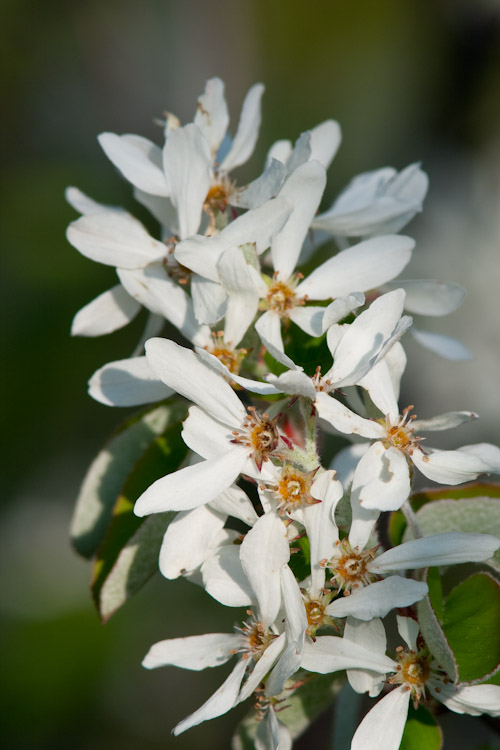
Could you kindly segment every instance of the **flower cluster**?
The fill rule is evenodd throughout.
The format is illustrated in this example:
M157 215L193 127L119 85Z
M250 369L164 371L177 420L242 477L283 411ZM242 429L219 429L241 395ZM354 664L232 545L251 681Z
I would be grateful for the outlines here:
M399 172L386 168L356 176L328 210L318 214L329 167L342 140L338 124L331 119L300 135L295 144L281 139L270 148L262 173L248 185L239 185L232 171L251 157L260 127L262 84L254 85L246 96L234 137L229 136L229 119L222 80L213 78L199 97L193 121L183 125L173 114L165 118L163 148L140 136L105 133L98 139L107 156L132 185L136 198L160 225L155 237L126 210L96 203L74 187L67 190L67 200L83 215L68 226L68 241L87 258L115 267L119 283L82 308L74 317L72 333L95 337L123 327L145 307L149 318L133 356L103 365L89 380L90 396L110 406L138 406L181 396L190 403L181 438L189 449L186 461L152 483L134 504L137 517L175 510L162 541L158 568L168 580L181 576L201 584L221 604L247 610L234 633L211 633L156 642L143 661L146 668L170 665L198 671L234 660L234 669L214 695L173 729L175 734L222 714L252 695L256 709L256 748L291 748L289 729L279 719L283 701L306 672L326 674L346 670L353 689L373 695L391 689L359 725L352 742L352 750L398 750L411 697L415 705L434 696L458 713L500 713L500 688L493 685L462 686L445 673L419 634L416 605L429 593L423 569L489 560L500 546L497 536L456 531L422 537L409 502L416 469L428 479L444 485L457 485L500 470L500 449L483 443L443 451L423 445L421 432L454 428L478 416L465 410L417 420L412 406L398 406L400 381L407 365L401 337L414 329L409 314L449 314L461 303L464 292L456 283L396 280L412 258L414 240L399 233L422 208L428 178L416 163ZM386 512L403 510L416 538L392 546L379 531ZM389 657L383 618L404 607L407 617L398 616L399 631L409 650ZM438 339L442 355L453 357L458 345L444 336ZM166 322L178 330L177 342L159 336ZM321 244L323 261L312 270L311 256ZM429 338L420 330L417 337L425 346Z

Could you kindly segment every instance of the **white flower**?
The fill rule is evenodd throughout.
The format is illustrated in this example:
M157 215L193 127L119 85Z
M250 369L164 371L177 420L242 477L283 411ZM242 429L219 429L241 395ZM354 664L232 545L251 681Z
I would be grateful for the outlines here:
M307 300L325 300L367 290L384 283L397 276L410 259L414 243L410 238L397 236L378 237L343 251L318 267L307 279L303 280L294 271L306 235L324 189L325 179L324 167L318 161L309 161L296 169L288 179L280 192L278 200L287 199L293 206L293 211L282 228L274 234L271 244L271 256L275 272L272 277L264 278L259 273L258 251L251 258L244 247L252 239L240 235L229 237L228 233L241 219L213 238L192 238L178 244L175 254L178 261L221 287L227 299L226 320L226 337L234 341L240 340L254 319L260 306L265 310L255 325L260 336L282 351L281 321L290 319L310 335L319 337L323 332L324 307L304 306ZM197 318L202 322L211 322L208 308L205 316Z
M441 430L455 427L476 417L473 412L452 412L427 420L418 420L410 414L412 407L406 409L399 415L393 384L382 366L371 370L359 383L368 390L373 401L386 417L376 420L368 420L356 414L338 401L322 393L317 394L317 401L321 416L342 433L359 435L376 440L361 457L354 473L352 491L357 495L362 506L367 509L397 510L410 494L410 464L415 465L427 478L440 483L454 485L475 479L480 474L500 471L500 449L484 444L468 446L452 451L444 451L420 446L421 438L414 433L418 430Z
M207 460L179 470L158 480L145 491L136 502L134 513L141 515L168 510L187 510L212 501L233 483L241 472L257 479L275 476L274 467L268 459L289 442L281 434L274 419L251 408L247 412L229 384L199 359L196 354L166 339L150 339L146 344L146 357L151 370L164 383L199 406L192 409L184 425L183 438L189 447Z
M365 717L357 729L352 741L351 750L398 750L404 730L410 699L416 704L429 693L451 710L457 713L475 715L485 713L495 716L500 715L500 687L493 685L477 685L469 687L460 687L455 685L439 670L426 647L418 649L417 640L419 627L417 622L407 617L398 617L398 630L410 650L398 652L397 662L393 660L392 671L395 675L388 682L399 685L378 702ZM375 651L380 644L371 640L369 644Z
M366 237L383 234L397 233L421 210L428 186L428 176L420 169L418 164L412 164L398 174L393 168L386 168L361 174L354 178L329 209L315 218L312 224L313 228L320 229L334 235L345 237Z
M255 588L254 598L258 603L258 616L249 610L250 617L235 634L212 634L162 641L151 648L143 663L148 668L169 665L198 670L224 663L235 654L239 658L233 670L221 687L202 707L175 727L174 734L178 734L204 721L220 715L252 695L269 672L266 685L266 694L275 695L282 691L284 683L296 670L299 665L305 629L305 618L298 586L287 564L290 555L285 526L277 516L268 513L258 520L241 545L242 562L251 588ZM284 633L280 622L285 619Z

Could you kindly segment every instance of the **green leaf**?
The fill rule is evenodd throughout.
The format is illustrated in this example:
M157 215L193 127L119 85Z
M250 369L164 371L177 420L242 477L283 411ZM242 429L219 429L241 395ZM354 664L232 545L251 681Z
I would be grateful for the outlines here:
M93 461L82 484L71 525L71 540L76 551L84 557L91 558L96 552L103 539L112 515L113 509L127 477L132 467L156 437L162 434L172 421L184 418L186 406L177 403L162 405L124 422L113 435L108 443Z
M417 521L424 536L451 531L456 531L478 533L488 533L500 537L500 498L494 497L477 496L471 499L462 498L454 500L450 499L441 499L425 505L416 514ZM500 572L500 548L491 559L485 563ZM413 538L408 527L403 536L403 542Z
M409 713L399 750L437 750L441 750L443 743L443 739L441 730L436 721L427 709L421 706L416 711L410 703Z
M113 571L123 549L146 520L134 515L133 508L136 500L152 483L161 477L177 469L187 453L187 447L182 440L176 410L172 409L171 416L175 423L161 436L154 439L146 451L133 466L123 486L121 493L114 506L110 523L103 541L99 548L93 573L92 590L93 597L101 617L105 618L102 599L102 590L107 579ZM134 582L130 589L136 591L140 576L134 575ZM143 582L148 578L141 574Z
M339 673L324 675L313 675L307 672L299 672L291 679L286 682L284 692L278 697L281 702L276 705L280 709L277 715L279 722L287 726L294 740L301 735L308 727L333 700L340 691L345 681ZM232 750L254 750L255 746L254 741L258 726L258 717L256 711L252 709L238 726L231 745ZM293 690L296 684L300 685L297 689Z
M104 623L129 599L141 588L158 569L158 560L161 544L168 524L177 513L169 512L148 517L119 553L115 563L101 587L99 602L99 608L101 617Z
M445 600L443 630L457 661L459 682L479 682L488 678L500 667L500 585L490 574L482 572L471 576L456 586Z
M298 365L302 366L307 374L311 376L315 374L316 368L320 366L324 374L332 365L332 356L326 341L326 334L320 337L311 337L293 323L290 323L289 327L284 334L285 353Z

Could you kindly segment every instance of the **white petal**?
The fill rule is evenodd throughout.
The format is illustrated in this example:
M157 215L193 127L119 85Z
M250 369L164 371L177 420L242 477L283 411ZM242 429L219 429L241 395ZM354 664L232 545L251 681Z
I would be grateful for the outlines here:
M311 159L318 160L327 170L330 165L341 143L341 130L338 122L331 120L327 120L310 130Z
M343 449L336 454L331 464L331 468L336 471L338 479L345 489L352 483L354 472L360 459L369 448L371 444L364 442L362 443L356 443Z
M204 363L191 351L167 339L153 338L146 343L146 354L148 363L155 374L167 385L208 412L211 416L223 423L235 427L240 427L246 415L245 409L228 383Z
M411 693L402 686L393 690L377 703L364 718L356 731L351 744L351 750L398 750L403 734L406 721L410 697Z
M202 568L203 582L207 593L225 606L237 607L253 605L256 601L253 590L243 570L239 556L239 546L228 545L221 547L204 562Z
M276 661L286 645L286 638L284 632L281 635L274 639L272 641L256 664L253 670L250 674L239 695L238 702L241 702L250 696L255 690Z
M126 325L137 315L140 309L140 304L129 295L122 286L118 284L100 295L78 311L73 319L71 329L71 335L76 335L93 337L110 333Z
M84 215L88 214L97 213L103 211L115 211L119 213L126 213L123 208L110 206L96 202L76 187L70 186L65 189L65 197L67 201L75 210Z
M364 294L355 292L355 293L342 297L337 298L324 309L323 326L322 332L324 332L334 324L337 323L347 316L354 310L364 304L365 300Z
M190 728L203 722L221 715L227 712L234 706L237 701L242 679L246 669L246 661L240 660L222 685L199 709L178 724L177 724L172 733L176 736Z
M271 245L272 238L280 231L292 212L293 206L291 202L280 194L277 198L270 199L260 206L245 213L230 223L221 233L220 237L233 246L239 246L249 243L255 243L256 251L258 256ZM216 238L212 238L210 242L215 242Z
M411 332L412 336L416 339L421 346L441 356L446 359L453 361L461 361L471 359L472 355L468 349L459 341L451 337L433 332L418 330L412 327Z
M218 78L212 78L207 81L204 92L198 99L197 111L194 118L194 122L200 129L209 144L212 154L215 156L228 128L229 120L229 116L226 101L224 95L224 83Z
M384 617L394 608L406 607L422 599L428 592L427 584L393 575L383 580L353 591L350 596L344 597L333 602L326 608L327 613L334 617L344 617L350 615L361 620L370 620L375 617Z
M195 317L200 324L214 325L225 315L227 304L227 294L220 283L211 281L196 274L194 274L191 280L191 293Z
M362 378L358 381L358 385L367 390L372 401L384 415L388 416L391 422L397 422L399 415L399 409L397 395L394 388L394 381L385 357L380 361Z
M110 211L103 211L99 213L85 215L70 224L67 230L67 238L70 243L85 256L91 259L104 264L122 268L140 268L150 263L163 259L166 254L166 248L164 244L151 237L140 222L135 219L129 214Z
M221 168L225 171L229 171L244 163L249 159L253 152L258 135L261 121L261 98L265 87L261 84L255 84L248 92L243 103L240 119L237 130L230 149L228 153L221 163Z
M359 497L362 507L369 509L375 509L383 511L399 509L410 493L410 484L408 463L405 455L393 447L386 449L380 441L371 446L369 450L361 459L358 465L353 482L357 487L360 482L356 476L357 472L363 472L365 482L359 491Z
M109 406L135 406L160 401L170 396L174 391L163 383L150 369L144 356L107 363L96 371L90 379L88 384L91 397L100 402Z
M318 337L322 335L324 331L323 316L324 318L325 308L321 307L309 306L308 307L296 306L289 313L290 319L303 331L314 337Z
M269 380L276 388L280 392L287 393L291 395L301 395L314 401L316 395L316 391L313 385L311 378L303 372L296 370L291 370L279 376L269 375L267 376Z
M254 283L252 274L242 252L231 248L223 253L217 265L220 280L228 295L225 326L225 339L235 346L239 343L252 323L257 312L259 301L259 293Z
M310 543L311 587L314 594L318 594L324 585L325 575L325 569L317 564L322 560L331 556L335 542L338 541L338 530L333 521L335 508L343 493L342 485L335 478L335 471L324 471L314 482L311 489L311 494L322 501L304 509L303 514L305 527Z
M150 669L169 665L197 671L210 667L218 666L227 662L234 655L230 652L241 643L241 635L237 634L212 633L203 635L172 639L161 641L152 646L142 663L145 668Z
M419 623L410 617L407 617L396 615L398 631L410 650L417 652L418 651L417 640L420 630Z
M417 467L427 478L442 484L449 484L454 485L473 480L483 473L489 473L493 468L482 459L468 452L457 450L453 451L429 450L425 454L420 450L414 450L411 457L413 462Z
M228 489L215 498L210 504L211 507L221 513L225 513L239 519L249 526L253 526L258 519L256 512L249 498L243 490L236 486Z
M294 209L284 227L274 239L272 245L272 253L273 265L281 280L285 281L289 279L296 266L302 245L320 201L326 184L326 175L324 167L317 161L309 161L297 168L286 181L280 192L280 197L284 197L290 200Z
M296 293L301 296L308 295L310 299L317 300L345 296L357 291L363 292L378 286L396 277L409 262L415 243L410 237L388 235L367 240L339 253L314 270L297 288Z
M465 452L478 457L491 467L489 471L500 472L500 449L498 446L488 443L478 443L476 444L466 445L459 448L460 451Z
M432 694L448 708L456 713L476 716L484 713L494 716L500 716L500 686L494 685L477 685L457 688L452 682L446 685L439 683L439 693L430 686Z
M449 429L456 427L462 424L478 418L478 414L467 411L458 411L456 412L450 412L442 414L426 420L415 420L412 425L416 432L427 431L437 431Z
M134 507L134 513L139 516L170 510L188 510L209 502L226 489L235 481L247 460L248 452L240 446L234 446L224 455L186 467L157 480L138 498Z
M320 418L325 420L332 424L336 429L345 434L356 434L371 438L378 438L383 437L384 431L381 425L371 420L364 419L347 408L336 399L323 392L319 392L316 396L316 400L315 404Z
M110 160L122 173L126 179L138 188L148 193L159 196L169 196L168 185L165 176L161 167L162 161L161 149L149 140L143 137L126 135L120 136L113 133L107 132L99 135L98 139L101 146Z
M216 357L212 354L204 349L197 347L196 351L199 357L209 366L214 370L222 375L226 380L235 382L247 390L257 393L264 394L277 394L283 392L269 383L260 381L256 381L240 376L234 374Z
M240 548L240 555L243 568L255 592L259 606L259 617L265 627L270 626L276 618L281 603L280 584L281 569L288 563L290 555L285 525L275 513L267 513L259 519L245 537Z
M212 237L207 237L200 235L195 235L178 243L176 246L174 254L177 261L201 276L214 282L219 283L219 278L217 268L217 262L224 251L233 247L229 240L225 240L225 234L221 233Z
M304 645L303 658L300 666L306 670L322 674L347 669L369 669L383 674L394 669L394 662L386 656L370 648L337 636L317 636L315 643L307 642Z
M284 347L281 332L281 320L278 314L272 310L268 310L262 314L255 324L255 329L264 345L277 360L275 353L280 352L284 355Z
M290 175L296 170L311 159L311 134L309 130L300 134L288 159L286 164L288 173Z
M232 438L231 430L228 426L223 424L207 414L203 409L193 405L189 409L188 417L183 423L182 437L187 446L196 453L206 459L223 455L227 450Z
M277 195L284 181L286 174L286 168L281 162L273 158L261 176L247 185L235 191L230 198L231 204L242 208L246 208L250 209L255 208Z
M278 160L284 164L286 164L290 156L292 149L291 141L286 139L282 139L275 142L270 148L267 154L265 162L266 166L270 164L272 159Z
M384 626L382 622L378 617L366 622L348 616L345 624L344 633L344 637L348 640L356 643L381 654L385 654L387 640ZM348 680L352 688L357 692L361 694L367 692L372 698L379 694L383 686L383 682L380 674L369 670L356 669L347 671Z
M406 293L405 309L412 313L433 316L443 316L455 311L461 304L467 291L459 284L452 282L442 282L434 280L398 280L387 285L388 289L400 288L404 289Z
M208 339L210 334L207 328L203 329L195 318L193 306L191 299L181 286L173 281L168 275L164 266L159 264L153 264L143 269L127 270L118 269L118 276L128 293L152 312L165 318L169 321L189 340L195 342Z
M171 191L171 200L178 212L180 236L183 239L197 232L201 219L203 205L209 189L211 176L211 158L208 144L199 128L194 124L189 124L171 132L168 137L164 149L164 168Z
M278 723L273 707L269 707L266 712L264 718L260 721L255 738L255 750L292 750L293 741L290 732L286 726Z
M178 513L168 526L160 549L159 562L160 573L168 579L174 579L185 573L191 573L203 563L213 539L224 526L226 519L224 514L218 513L203 504L202 506L194 509Z
M455 532L448 532L414 540L397 546L387 551L368 564L367 568L372 572L384 572L412 568L419 568L464 563L469 562L481 562L489 559L500 546L500 539L493 535Z
M348 328L335 350L335 359L333 367L327 377L335 384L344 385L352 385L361 379L375 364L393 336L398 333L398 327L403 309L405 296L404 292L398 289L376 299L367 310L360 314Z

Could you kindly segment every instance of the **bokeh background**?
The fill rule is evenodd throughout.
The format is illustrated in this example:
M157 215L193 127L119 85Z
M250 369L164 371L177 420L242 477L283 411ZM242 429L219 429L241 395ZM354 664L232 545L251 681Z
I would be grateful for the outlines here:
M498 382L500 355L500 4L495 0L309 0L184 0L44 0L2 0L1 15L3 113L0 123L5 150L1 201L3 333L3 522L0 530L2 670L0 717L6 748L58 750L227 748L238 711L174 739L169 732L176 722L199 705L223 681L223 669L196 674L170 669L148 674L139 664L150 645L161 638L230 629L238 614L223 609L190 583L155 580L127 607L102 627L92 607L87 587L90 570L70 549L67 530L78 489L88 463L123 415L89 400L85 380L104 362L124 357L133 349L143 322L98 340L69 338L71 317L84 304L115 282L112 270L83 259L65 240L65 227L76 215L64 202L64 187L74 184L101 202L133 206L129 189L100 150L95 136L103 130L138 133L161 142L161 132L153 120L168 109L189 122L207 77L218 75L225 80L234 129L246 89L257 80L266 84L261 135L253 162L241 171L241 180L258 174L268 147L276 138L292 138L330 116L340 120L344 142L330 170L325 207L355 173L390 165L399 168L420 160L432 180L424 211L406 230L419 241L407 276L460 281L470 292L458 313L426 326L461 338L474 355L467 363L449 363L408 343L410 359L404 394L423 416L451 409L474 409L482 415L480 423L463 428L462 442L500 441ZM465 749L485 741L464 717L460 725ZM328 719L324 720L319 746L327 747Z

